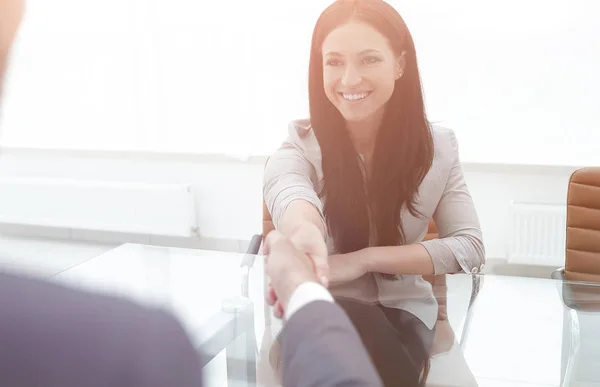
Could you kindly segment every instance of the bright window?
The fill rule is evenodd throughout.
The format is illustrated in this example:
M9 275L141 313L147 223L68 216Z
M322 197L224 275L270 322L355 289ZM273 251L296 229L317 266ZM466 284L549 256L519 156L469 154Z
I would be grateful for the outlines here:
M24 24L15 48L3 105L2 142L8 146L34 148L126 150L197 153L268 154L284 139L290 119L307 117L307 78L309 43L316 17L332 1L316 0L298 2L267 0L258 1L136 0L29 0ZM427 0L390 1L406 19L415 39L430 119L455 130L460 140L463 160L570 164L600 162L597 150L600 143L599 109L600 93L600 25L596 19L600 6L595 0L516 0L491 2Z

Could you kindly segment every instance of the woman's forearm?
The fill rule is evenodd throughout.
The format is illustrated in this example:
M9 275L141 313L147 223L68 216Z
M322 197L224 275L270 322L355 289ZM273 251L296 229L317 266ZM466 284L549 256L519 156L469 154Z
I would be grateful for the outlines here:
M287 206L278 226L279 231L288 238L297 249L310 256L314 264L315 272L323 285L327 287L329 283L329 275L328 252L325 240L325 230L324 223L318 210L309 202L299 199L293 201Z
M429 275L434 274L434 267L432 259L427 250L420 244L411 244L413 245L395 246L373 247L365 248L363 258L367 271L388 274L423 275Z
M279 224L279 230L284 236L291 237L299 230L307 225L315 226L321 232L321 237L325 238L325 231L323 222L317 209L312 204L307 201L299 199L300 200L295 200L289 204L284 213Z

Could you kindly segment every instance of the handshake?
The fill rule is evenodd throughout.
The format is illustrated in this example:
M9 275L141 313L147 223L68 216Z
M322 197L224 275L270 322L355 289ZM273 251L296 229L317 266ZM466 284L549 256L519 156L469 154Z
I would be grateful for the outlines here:
M321 232L314 224L307 223L296 230L291 237L287 237L277 231L272 231L266 236L264 245L265 265L266 274L271 279L267 290L266 299L267 303L274 307L274 316L281 319L284 315L291 296L300 285L307 282L315 282L327 287L329 283L328 251Z

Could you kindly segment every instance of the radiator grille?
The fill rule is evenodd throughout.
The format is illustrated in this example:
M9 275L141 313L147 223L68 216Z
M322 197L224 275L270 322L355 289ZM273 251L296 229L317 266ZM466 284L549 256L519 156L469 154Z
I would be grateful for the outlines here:
M507 258L509 263L555 266L564 266L566 230L566 205L555 204L511 203L510 207L509 236L509 241L507 249Z

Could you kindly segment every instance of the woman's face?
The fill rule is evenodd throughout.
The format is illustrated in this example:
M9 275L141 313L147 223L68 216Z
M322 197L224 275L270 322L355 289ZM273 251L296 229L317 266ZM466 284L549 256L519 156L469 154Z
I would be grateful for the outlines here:
M404 63L401 56L395 54L385 36L369 25L358 22L350 22L339 27L331 32L323 42L322 50L324 90L328 98L347 121L363 121L384 110L386 104L392 95L396 81L402 74Z

